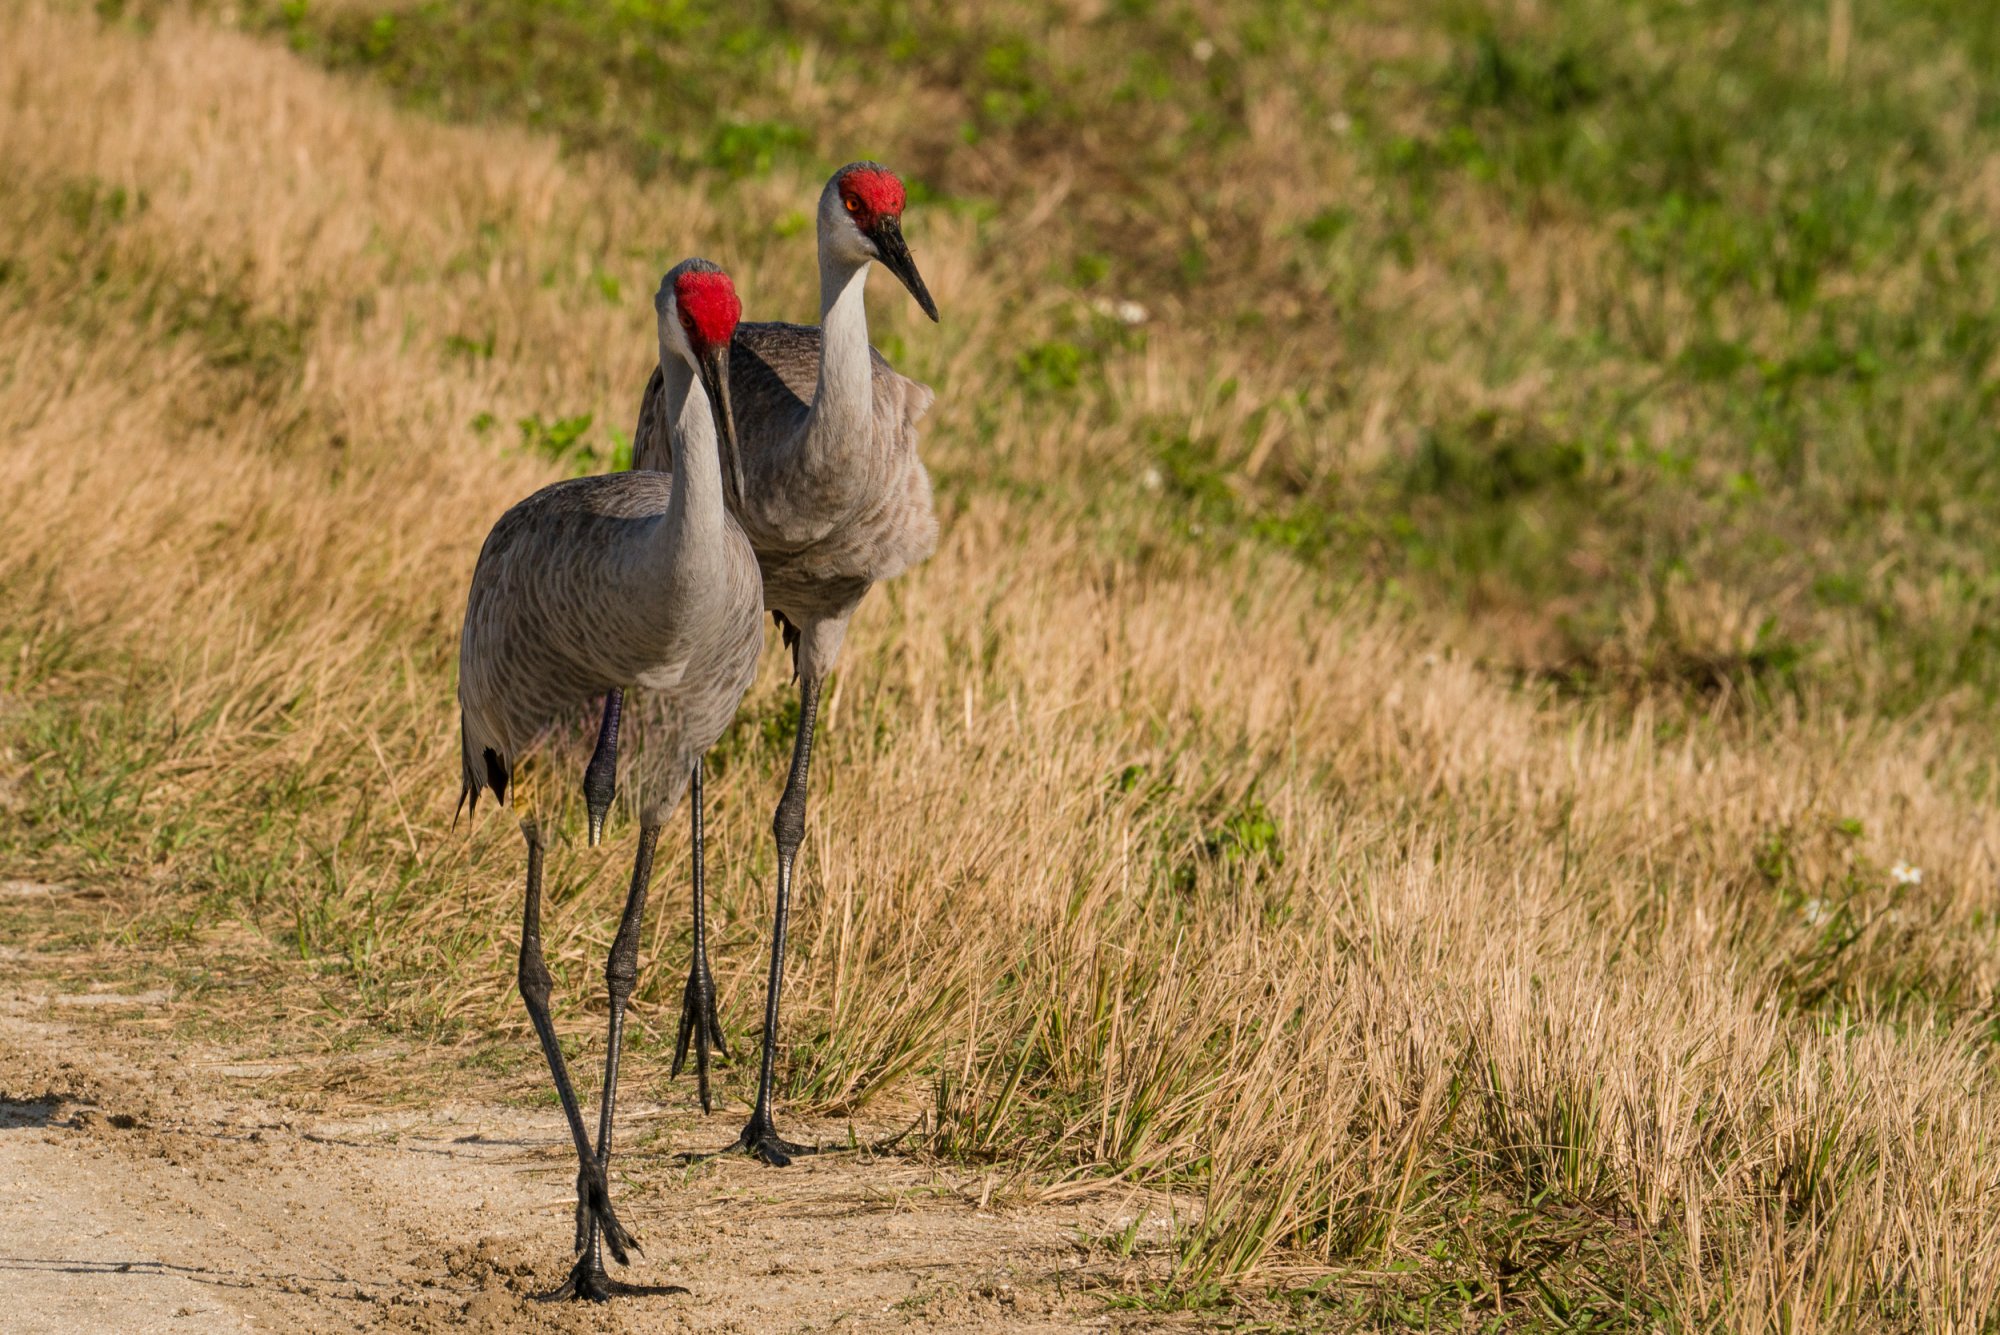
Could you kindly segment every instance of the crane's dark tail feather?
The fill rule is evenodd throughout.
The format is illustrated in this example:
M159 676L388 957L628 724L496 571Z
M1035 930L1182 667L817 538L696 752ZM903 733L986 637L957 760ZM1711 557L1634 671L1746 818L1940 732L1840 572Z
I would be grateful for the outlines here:
M772 610L771 614L775 624L780 628L784 648L791 654L794 666L794 681L798 681L799 673L798 648L801 636L799 630L780 611Z
M454 814L454 831L460 814L468 812L475 817L479 798L484 787L492 787L496 800L504 804L511 777L510 766L491 748L485 748L483 754L483 777L473 758L465 734L462 714L461 746L462 784L458 806Z
M496 801L502 803L506 802L506 795L511 779L511 768L503 758L492 748L485 748L483 755L487 777L487 783L494 791Z
M465 717L461 712L461 751L462 783L459 801L454 813L453 827L454 833L460 816L465 813L469 807L472 815L476 818L477 806L481 785L473 765L465 732Z

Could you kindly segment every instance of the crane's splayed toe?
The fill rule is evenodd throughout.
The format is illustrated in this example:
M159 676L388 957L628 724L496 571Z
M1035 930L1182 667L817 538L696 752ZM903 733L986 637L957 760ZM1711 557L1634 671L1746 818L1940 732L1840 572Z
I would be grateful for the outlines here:
M771 1167L786 1167L791 1165L793 1158L819 1154L821 1147L815 1145L804 1145L783 1139L773 1132L753 1136L747 1130L732 1149L747 1154Z
M681 1286L632 1285L611 1278L603 1268L603 1251L608 1250L619 1265L629 1264L629 1255L640 1251L636 1238L620 1224L611 1206L604 1176L594 1162L579 1172L577 1183L578 1196L576 1248L580 1253L564 1282L555 1289L533 1296L539 1302L580 1301L602 1303L619 1296L654 1296L688 1292Z
M772 1167L789 1167L794 1158L819 1154L825 1148L816 1144L808 1145L788 1141L777 1135L772 1121L767 1112L759 1111L754 1113L734 1143L720 1150L704 1154L683 1156L686 1162L702 1162L741 1152Z
M563 1283L553 1290L534 1295L535 1301L547 1303L569 1301L605 1303L616 1297L664 1296L689 1293L689 1289L678 1285L642 1285L626 1283L610 1277L599 1262L589 1253L578 1259Z
M594 1161L578 1173L578 1249L589 1253L588 1243L590 1227L593 1223L614 1260L622 1266L629 1264L630 1253L642 1253L637 1240L618 1220L610 1202L607 1183Z

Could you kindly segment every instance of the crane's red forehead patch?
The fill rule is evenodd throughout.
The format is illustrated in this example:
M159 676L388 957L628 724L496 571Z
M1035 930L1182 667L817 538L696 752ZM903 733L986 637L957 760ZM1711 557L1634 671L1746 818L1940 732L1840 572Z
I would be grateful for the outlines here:
M869 213L877 215L900 216L906 202L904 185L894 173L882 169L862 168L849 172L842 180L843 193L857 199Z
M741 305L730 278L722 272L690 272L680 276L676 285L676 300L680 308L689 318L699 336L710 346L729 343L740 317Z

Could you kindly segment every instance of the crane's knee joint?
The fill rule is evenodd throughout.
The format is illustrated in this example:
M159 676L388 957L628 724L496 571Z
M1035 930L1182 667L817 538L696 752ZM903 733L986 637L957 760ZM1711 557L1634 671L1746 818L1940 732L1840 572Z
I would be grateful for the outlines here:
M614 998L621 999L629 998L635 988L638 977L636 950L628 952L615 946L607 960L605 974L607 989Z
M530 1007L546 1008L552 992L552 978L541 956L538 942L532 951L524 945L520 959L517 976L518 985L524 999Z
M795 854L803 839L805 824L805 805L802 799L794 802L788 794L778 807L773 822L773 832L781 857L789 859Z

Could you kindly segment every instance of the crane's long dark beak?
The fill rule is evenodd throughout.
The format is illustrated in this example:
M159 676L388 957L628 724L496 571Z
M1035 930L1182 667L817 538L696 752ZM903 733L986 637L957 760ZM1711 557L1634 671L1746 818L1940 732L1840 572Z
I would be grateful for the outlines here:
M939 320L937 308L915 264L901 230L900 219L885 215L871 233L883 263L907 288L933 323Z
M699 373L722 444L722 455L738 502L743 499L743 475L737 441L730 394L730 343L703 347L698 356Z

